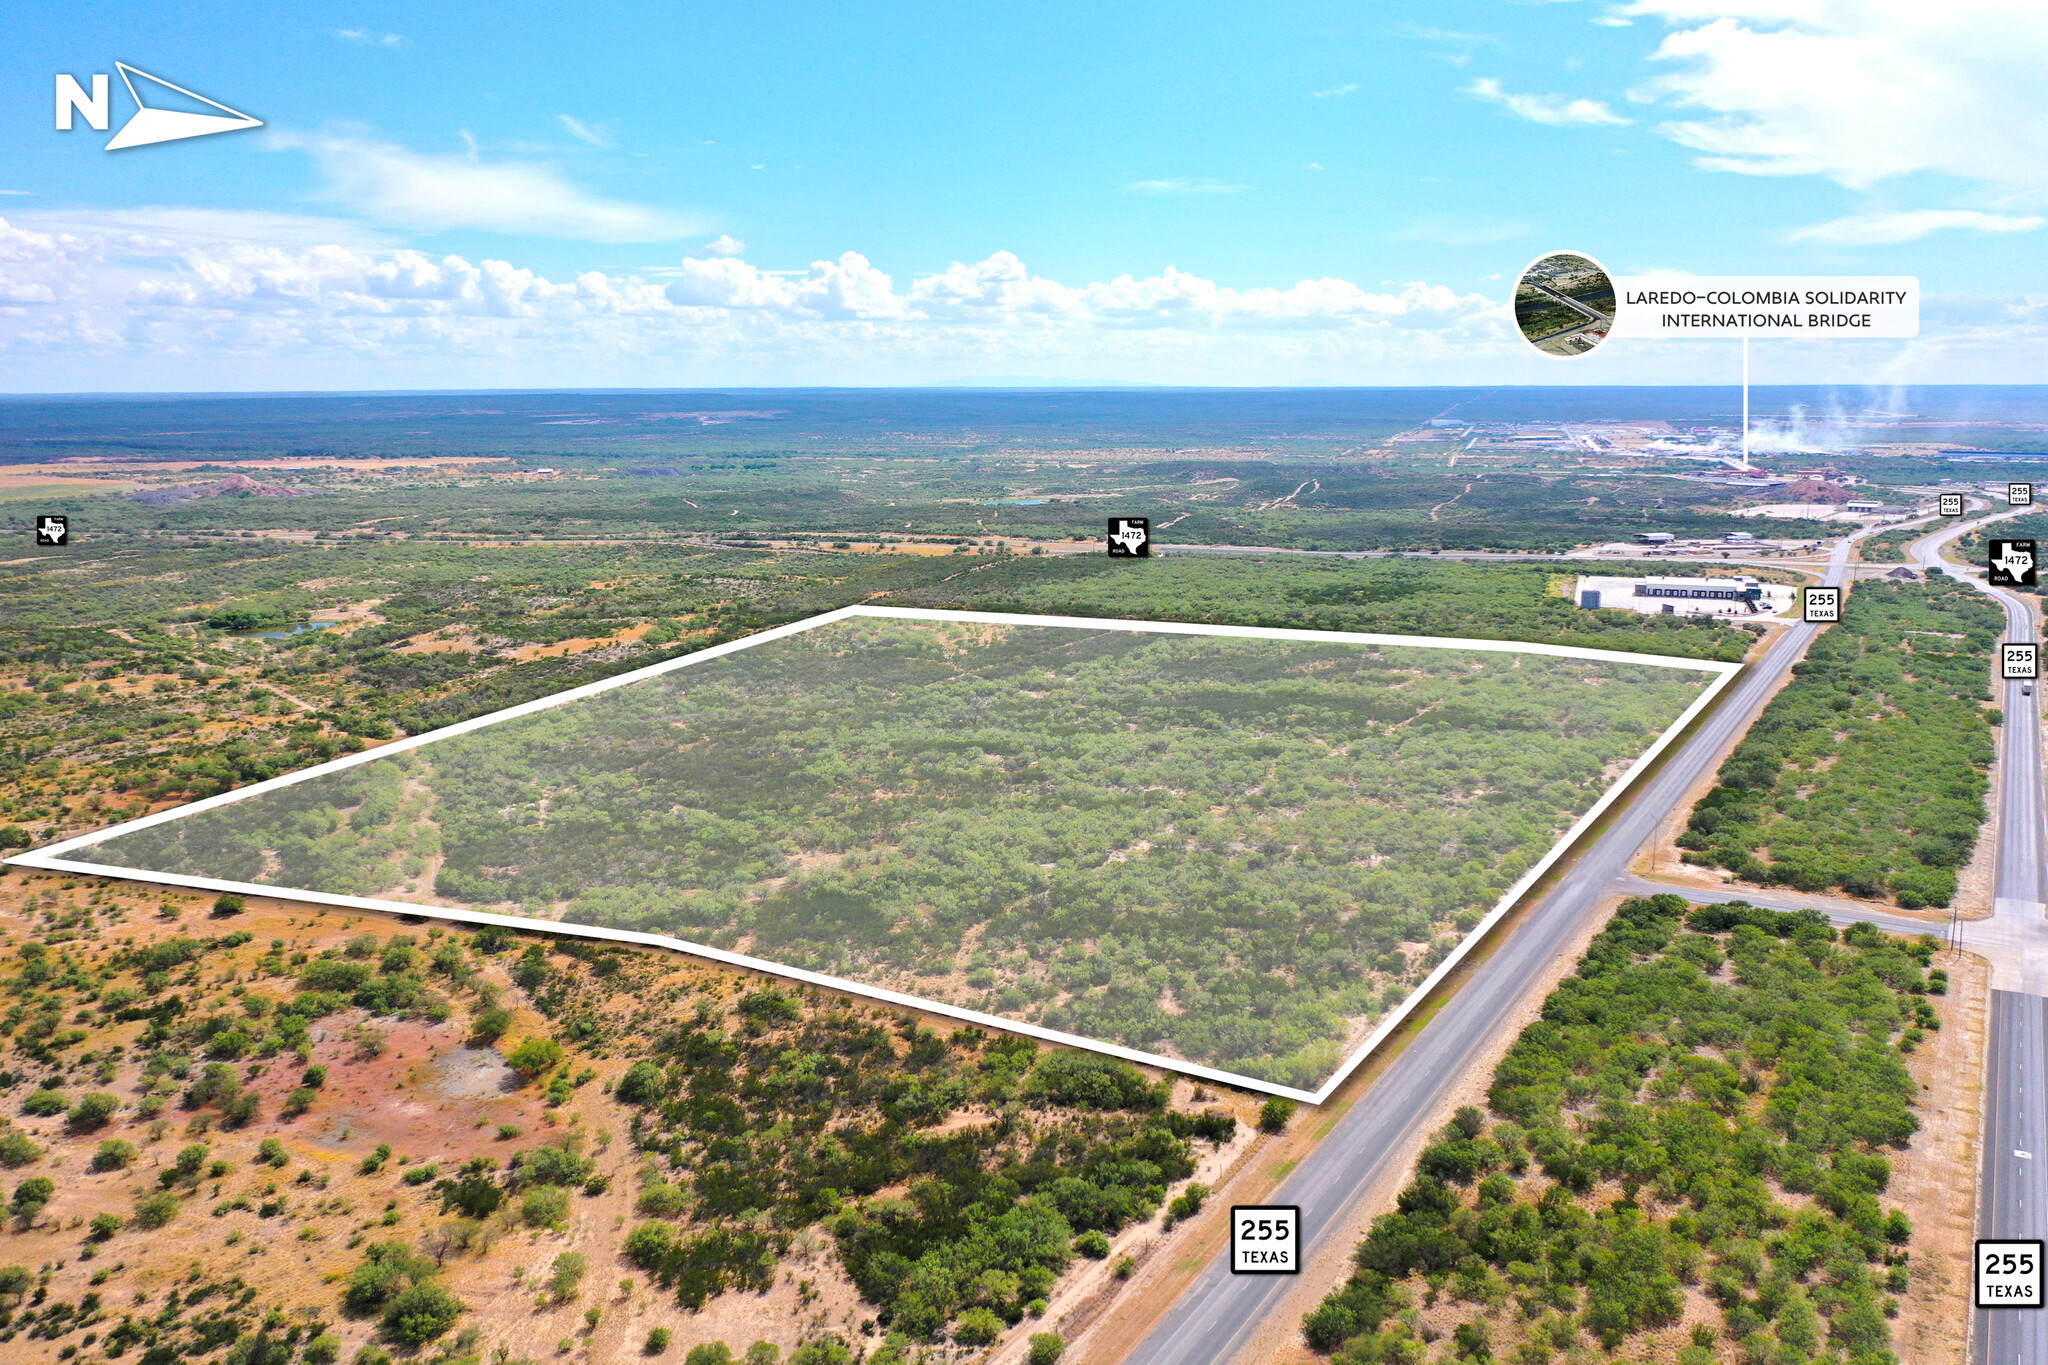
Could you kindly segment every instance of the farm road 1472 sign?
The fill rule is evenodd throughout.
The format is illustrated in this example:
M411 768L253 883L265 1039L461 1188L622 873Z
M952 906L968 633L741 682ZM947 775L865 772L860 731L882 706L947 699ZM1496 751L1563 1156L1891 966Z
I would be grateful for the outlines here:
M1141 517L1108 518L1107 550L1110 557L1149 557L1149 518Z
M2032 588L2037 584L2036 541L2032 539L1991 539L1989 545L1988 581L1992 586Z

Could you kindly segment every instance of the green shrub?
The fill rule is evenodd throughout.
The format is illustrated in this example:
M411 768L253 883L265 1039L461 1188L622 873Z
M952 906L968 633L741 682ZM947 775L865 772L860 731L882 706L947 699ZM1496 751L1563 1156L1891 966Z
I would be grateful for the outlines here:
M232 916L243 912L246 907L243 897L224 893L217 897L211 908L211 914L220 917Z
M985 1346L991 1344L1001 1335L1005 1325L1002 1319L989 1309L978 1307L963 1312L956 1321L953 1331L954 1340L962 1344L972 1346Z
M1064 1050L1045 1053L1026 1081L1024 1094L1027 1099L1088 1109L1154 1111L1164 1109L1171 1085L1153 1085L1130 1062L1091 1052Z
M281 1168L289 1164L290 1156L279 1139L273 1138L264 1138L258 1145L257 1160L274 1168Z
M623 1254L632 1262L644 1270L657 1271L663 1267L677 1243L677 1233L669 1224L657 1222L642 1223L628 1234L622 1245Z
M307 1343L303 1349L302 1358L306 1365L330 1365L338 1359L343 1345L341 1338L331 1333L322 1333Z
M552 1296L557 1302L565 1302L577 1296L581 1280L587 1270L587 1259L580 1253L571 1251L558 1255L552 1263L549 1289Z
M614 1096L619 1102L634 1105L645 1105L660 1099L663 1093L664 1077L662 1069L651 1061L642 1060L634 1063L620 1079L614 1090Z
M12 1170L31 1163L43 1156L43 1149L21 1132L12 1129L0 1132L0 1165Z
M103 1242L108 1240L124 1226L125 1221L121 1216L108 1212L103 1212L93 1217L88 1225L92 1240Z
M1101 1230L1090 1230L1078 1236L1074 1241L1073 1246L1076 1253L1087 1258L1099 1260L1107 1258L1111 1249L1110 1239Z
M137 1156L137 1150L133 1144L121 1139L110 1139L100 1143L91 1161L91 1169L96 1172L128 1169Z
M645 1355L660 1355L668 1349L672 1340L672 1333L667 1327L656 1327L649 1330L644 1347Z
M724 1343L715 1341L698 1344L691 1349L685 1358L684 1365L731 1365L734 1359L732 1352Z
M416 1253L401 1241L374 1243L365 1249L364 1260L355 1267L342 1294L343 1307L349 1312L360 1316L379 1312L386 1307L407 1287L424 1282L434 1274L435 1262Z
M801 1007L795 998L773 987L767 987L742 997L738 1005L739 1011L748 1018L764 1025L793 1022L801 1017Z
M382 1317L383 1332L391 1339L412 1346L420 1346L446 1333L465 1310L465 1305L445 1289L431 1282L420 1282L401 1290L385 1307Z
M1210 1191L1205 1184L1193 1183L1169 1204L1166 1222L1168 1227L1179 1221L1194 1216L1200 1212Z
M159 1191L140 1197L135 1204L134 1220L143 1228L153 1230L164 1226L175 1217L180 1207L180 1200L173 1194L167 1191Z
M559 1064L564 1054L560 1045L551 1039L534 1036L522 1040L506 1057L507 1064L529 1078L542 1074Z
M55 1089L37 1089L25 1100L22 1107L23 1113L36 1117L50 1117L67 1112L68 1105L61 1092Z
M1260 1109L1258 1125L1262 1131L1272 1134L1284 1132L1297 1110L1296 1102L1285 1097L1275 1096L1268 1099Z
M199 1108L214 1104L226 1105L241 1095L241 1079L237 1068L225 1062L215 1062L205 1065L200 1075L185 1091L185 1102L188 1107Z
M26 1221L32 1221L55 1195L55 1183L47 1177L32 1177L21 1182L15 1189L9 1209L16 1218Z
M570 1191L560 1186L542 1185L532 1187L525 1192L521 1202L521 1217L526 1226L560 1228L566 1225L571 1201Z
M572 1139L563 1138L532 1150L515 1153L513 1159L512 1183L518 1186L546 1184L551 1185L573 1186L589 1178L594 1169L594 1162L571 1149Z
M654 1217L675 1217L683 1213L688 1207L688 1193L684 1188L661 1181L657 1181L644 1187L637 1198L637 1209L641 1214Z
M1051 1332L1034 1333L1029 1340L1029 1365L1056 1365L1064 1353L1065 1341L1059 1334Z
M304 964L298 977L301 990L321 992L352 993L369 980L374 972L366 964L335 958L317 958Z

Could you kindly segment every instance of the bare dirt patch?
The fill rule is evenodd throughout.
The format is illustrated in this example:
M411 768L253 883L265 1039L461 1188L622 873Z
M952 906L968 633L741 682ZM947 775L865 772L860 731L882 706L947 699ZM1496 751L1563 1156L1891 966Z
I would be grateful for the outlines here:
M525 646L514 652L514 657L521 661L550 657L560 657L602 648L612 648L638 640L653 628L653 622L644 622L603 637L578 637L552 644L538 644Z
M1911 1212L1914 1225L1910 1262L1911 1288L1902 1298L1891 1342L1905 1365L1959 1365L1965 1358L1970 1315L1965 1307L1970 1293L1990 985L1989 963L1975 955L1943 953L1935 961L1950 973L1949 995L1938 1007L1943 1029L1930 1035L1909 1064L1922 1089L1918 1113L1922 1127L1908 1148L1891 1154L1892 1180L1886 1197Z

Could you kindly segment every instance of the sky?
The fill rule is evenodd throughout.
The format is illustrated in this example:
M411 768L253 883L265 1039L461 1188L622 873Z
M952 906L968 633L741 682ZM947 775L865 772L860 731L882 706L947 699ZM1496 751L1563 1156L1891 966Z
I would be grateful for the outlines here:
M1925 291L1917 340L1753 343L1757 383L2022 383L2048 376L2048 7L2037 0L1445 0L1408 4L1164 3L631 5L64 5L18 0L0 64L0 392L1021 383L1281 385L1720 383L1739 375L1739 343L1615 340L1573 361L1538 355L1515 335L1505 303L1523 265L1553 250L1584 251L1617 274L1914 275ZM133 111L116 59L264 122L261 128L109 152L104 146ZM57 74L111 76L112 127L52 127ZM212 112L141 80L150 104Z

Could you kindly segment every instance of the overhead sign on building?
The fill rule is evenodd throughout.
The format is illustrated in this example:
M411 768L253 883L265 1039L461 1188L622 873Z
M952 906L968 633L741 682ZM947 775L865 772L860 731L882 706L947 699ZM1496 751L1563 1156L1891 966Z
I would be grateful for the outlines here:
M1919 336L1920 282L1914 277L1672 276L1618 277L1615 281L1616 306L1612 336L1661 339L1770 337L1817 338L1909 338Z
M1697 578L1647 578L1636 583L1632 592L1635 597L1751 601L1760 601L1764 595L1761 582L1751 576L1733 580Z

